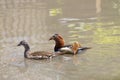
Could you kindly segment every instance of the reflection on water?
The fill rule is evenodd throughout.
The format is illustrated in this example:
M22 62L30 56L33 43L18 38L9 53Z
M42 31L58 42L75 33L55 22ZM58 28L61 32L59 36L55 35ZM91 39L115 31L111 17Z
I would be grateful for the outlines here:
M0 80L22 80L36 80L92 80L120 80L119 74L120 75L119 67L120 57L119 50L120 44L119 46L120 40L120 26L119 13L120 9L119 4L120 1L118 0L113 1L113 0L70 0L69 1L59 0L54 1L48 0L0 0L0 73ZM88 46L92 47L92 49L81 53L77 55L62 55L52 59L48 60L31 60L23 58L23 51L24 51L23 47L16 47L20 40L24 40L28 41L33 51L39 50L43 50L53 52L54 42L48 40L50 36L54 34L54 33L58 33L62 35L65 39L66 44L76 41L80 42L84 46Z

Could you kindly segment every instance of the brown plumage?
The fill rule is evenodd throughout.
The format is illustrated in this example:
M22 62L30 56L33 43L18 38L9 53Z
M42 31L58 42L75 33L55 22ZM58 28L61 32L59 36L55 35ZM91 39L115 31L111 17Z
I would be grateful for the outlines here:
M74 54L77 54L78 49L82 47L81 46L78 42L74 42L72 45L72 49Z
M64 42L65 44L64 40L61 35L57 34L55 34L48 40L54 40L55 41L55 45L54 50L55 52L59 50L60 48L64 47Z
M74 42L73 44L69 45L65 45L65 42L62 36L58 34L54 34L52 37L51 36L49 40L54 40L55 41L55 45L54 50L55 52L60 51L65 53L69 53L76 54L80 51L78 50L82 50L91 49L88 47L82 47L79 42Z

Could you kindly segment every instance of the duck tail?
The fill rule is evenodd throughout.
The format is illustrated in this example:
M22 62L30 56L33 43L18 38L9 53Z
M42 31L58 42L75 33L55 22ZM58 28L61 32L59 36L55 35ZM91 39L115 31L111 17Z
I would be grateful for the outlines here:
M79 50L84 50L91 49L91 47L81 47L83 48L79 48Z

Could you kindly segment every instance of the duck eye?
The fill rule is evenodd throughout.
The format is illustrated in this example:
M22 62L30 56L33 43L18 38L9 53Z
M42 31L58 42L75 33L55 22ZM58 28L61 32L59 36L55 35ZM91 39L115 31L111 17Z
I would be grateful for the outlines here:
M23 41L19 44L27 44L25 43L27 42Z
M21 43L24 44L24 42Z
M54 35L53 37L55 38L57 36Z
M57 34L56 34L52 37L57 37L59 35Z

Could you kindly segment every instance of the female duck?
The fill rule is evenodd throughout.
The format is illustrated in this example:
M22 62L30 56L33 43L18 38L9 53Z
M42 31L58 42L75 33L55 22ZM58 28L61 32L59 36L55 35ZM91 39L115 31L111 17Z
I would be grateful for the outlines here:
M24 55L25 58L38 59L44 59L51 58L55 55L52 53L43 51L33 52L33 54L30 50L30 48L28 44L28 43L23 40L24 41L22 41L16 46L23 46L25 48Z
M55 45L54 50L55 52L60 51L60 52L69 53L76 54L80 52L81 51L88 49L91 49L88 47L81 47L81 45L77 42L75 42L71 45L65 45L65 42L62 36L58 34L54 34L52 37L51 36L49 40L54 40L55 41Z

